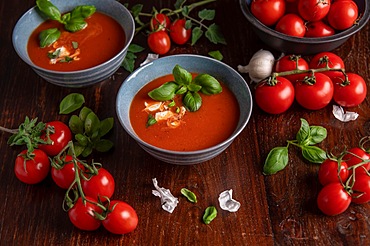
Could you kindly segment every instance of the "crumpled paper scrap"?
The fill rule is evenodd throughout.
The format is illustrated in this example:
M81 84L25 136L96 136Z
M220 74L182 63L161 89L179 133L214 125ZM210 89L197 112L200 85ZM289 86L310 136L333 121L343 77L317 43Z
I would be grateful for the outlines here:
M160 197L162 208L166 211L170 213L172 213L177 205L178 203L178 198L174 197L171 193L169 189L166 189L162 187L159 187L156 178L154 178L152 179L154 187L156 188L156 190L152 190L152 194L156 196Z
M226 190L220 194L218 200L219 200L219 204L221 208L222 209L231 212L237 212L240 207L240 202L237 201L232 198L232 194L233 190L231 188L230 190Z
M344 112L344 110L341 106L333 105L333 110L332 110L334 117L343 122L347 122L356 120L358 118L359 114L355 112L349 112L351 111Z

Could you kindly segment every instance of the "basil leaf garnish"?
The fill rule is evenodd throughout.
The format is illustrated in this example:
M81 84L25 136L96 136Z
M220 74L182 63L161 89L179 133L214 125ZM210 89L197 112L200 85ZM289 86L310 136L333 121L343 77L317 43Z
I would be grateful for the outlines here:
M185 196L189 201L193 203L197 203L197 198L195 194L191 191L186 188L182 188L180 192L181 192L181 194Z
M175 93L181 95L181 94L185 94L188 90L189 89L185 86L181 86Z
M113 127L114 123L114 119L112 117L104 119L100 122L99 135L101 137L105 136Z
M157 124L157 122L154 116L150 114L148 116L147 124L146 122L146 127L148 127L155 124L156 122Z
M58 8L52 4L49 0L36 0L36 3L40 11L46 15L49 19L60 21L61 19L61 14Z
M95 149L100 152L107 152L114 146L113 142L107 139L101 139L95 143Z
M316 146L301 146L302 152L303 157L307 160L313 163L318 163L318 164L322 163L326 158L327 160L327 155L325 151L320 148Z
M94 112L90 112L87 116L85 120L85 132L88 136L92 137L96 135L98 135L98 133L100 126L100 121L98 117Z
M202 89L202 86L195 84L191 84L187 86L188 90L193 92L197 92Z
M265 175L269 175L277 173L277 172L282 170L287 166L289 158L288 157L288 148L286 147L274 147L269 153L265 161L264 167L263 168L263 172Z
M92 5L81 5L76 7L72 10L71 15L72 19L77 18L87 18L89 17L96 12L96 7Z
M149 96L153 99L159 101L165 101L173 99L174 95L175 97L175 92L178 88L178 86L175 82L171 81L172 82L168 82L153 90L148 93Z
M69 128L71 129L72 133L77 134L82 134L84 131L84 124L82 120L76 115L72 115L69 121Z
M208 207L207 207L203 216L203 222L206 224L210 224L211 221L215 219L217 215L217 211L216 207L212 206Z
M83 29L87 26L87 24L84 19L85 18L79 17L77 18L71 18L71 20L64 25L66 26L64 26L66 30L71 32L75 32L79 31Z
M91 109L87 107L83 107L80 112L79 114L79 118L80 118L82 122L85 122L87 115L91 113L92 111Z
M185 95L183 99L183 102L185 106L189 111L193 112L198 111L202 104L202 99L199 94L200 93L188 91Z
M202 88L201 87L201 92L207 95L211 95L220 93L222 92L222 88L219 82L212 76L208 74L201 74L197 76L194 79L193 83L200 85Z
M59 39L61 32L56 28L49 28L51 29L44 30L40 32L39 37L39 41L40 47L43 48L49 46Z
M78 109L84 104L85 100L83 95L78 93L72 93L63 98L62 100L59 107L59 114L68 114Z
M191 83L192 81L192 77L191 73L190 73L181 67L182 66L176 65L173 70L173 75L176 83L180 85L187 85Z
M327 136L327 131L324 127L318 126L311 126L310 129L310 140L311 140L309 144L312 145L317 144L323 141Z

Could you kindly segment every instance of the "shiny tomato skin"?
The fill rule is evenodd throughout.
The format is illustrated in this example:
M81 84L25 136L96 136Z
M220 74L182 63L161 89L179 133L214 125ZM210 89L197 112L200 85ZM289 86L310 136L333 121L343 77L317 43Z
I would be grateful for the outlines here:
M342 161L339 164L337 160L327 159L320 165L320 166L318 174L318 178L320 183L324 186L330 183L341 182L345 183L349 176L348 166L347 166L346 162ZM338 172L339 169L339 174Z
M75 167L73 161L72 163L73 157L70 155L66 155L63 161L65 162L64 166L60 169L58 169L54 167L51 168L51 176L56 185L63 189L68 189L74 181L75 179ZM77 162L77 164L81 170L84 170L84 166L81 163Z
M277 81L276 85L269 85L263 82L258 85L255 91L255 99L258 106L264 111L270 114L279 114L284 112L289 109L292 104L294 100L294 88L291 82L287 79L283 77L276 77Z
M104 168L100 168L97 175L92 176L89 180L81 179L81 183L83 191L84 191L85 195L93 198L97 200L99 199L103 202L107 200L106 197L111 198L114 192L115 184L115 182L113 176Z
M47 177L50 170L50 162L48 157L45 152L39 149L35 149L31 154L33 159L26 159L27 150L23 150L16 158L15 162L14 171L17 178L24 183L29 184L36 184L41 182Z
M305 35L305 37L310 37L314 38L321 37L326 37L331 36L335 34L335 30L330 26L326 24L323 21L319 20L321 21L311 22L306 24L306 28L307 28Z
M322 188L322 189L319 193L317 199L317 203L320 210L325 214L330 216L334 216L342 213L348 208L350 204L352 199L351 197L344 188L343 185L338 182L339 183L330 183Z
M349 1L335 1L332 5L328 14L327 18L330 26L337 30L344 30L349 28L355 24L358 17L358 8L357 4L353 1L351 0L347 0Z
M356 172L355 181L355 182L352 188L354 192L352 195L352 202L358 204L364 204L370 202L370 176L367 174L363 173L357 174Z
M46 123L46 127L50 127L54 129L54 133L51 133L49 136L52 142L51 144L44 144L38 145L39 149L43 150L48 156L55 156L61 152L67 145L72 139L72 135L71 131L67 125L60 121L54 121ZM44 133L40 136L43 140L47 141L47 137L45 133Z
M363 149L359 147L356 147L352 148L347 151L348 153L344 155L343 160L347 163L348 167L351 167L361 163L361 162L365 161L370 160L370 155L369 153L368 153ZM366 169L368 171L370 171L370 161L368 163L364 163L361 167L357 167L356 169L356 173L366 173ZM353 173L352 168L350 171L350 175Z
M157 31L161 30L163 31L168 30L171 24L171 22L168 16L162 13L157 13L151 18L150 25L150 30L153 31Z
M324 74L320 73L315 73L316 82L312 85L307 84L303 82L299 81L295 84L295 92L296 101L303 107L310 110L318 110L323 108L329 104L333 98L334 88L333 84L330 78Z
M109 210L113 211L109 212L105 220L102 221L103 226L110 232L116 234L126 234L132 232L137 227L138 221L138 217L136 211L128 204L122 201L114 200L110 202ZM112 210L113 206L115 208Z
M317 21L321 20L328 14L331 4L331 0L299 0L298 5L298 10L299 14L304 20L309 21Z
M284 0L253 0L251 3L251 13L262 23L267 26L271 26L275 25L280 18L284 15L286 8L286 4Z
M68 215L71 222L74 226L81 230L88 231L92 231L96 230L100 227L101 223L101 221L95 218L94 211L100 214L102 213L102 209L96 205L92 203L88 202L89 201L93 201L91 202L97 203L97 201L92 198L88 197L85 198L88 200L84 205L82 198L80 196L72 208L68 210Z
M357 106L362 103L365 99L367 94L367 86L365 81L360 75L352 73L347 73L349 83L343 82L345 80L344 76L338 77L333 78L334 90L334 94L333 98L335 102L339 105L343 107L353 107Z
M306 28L303 19L299 16L295 14L291 13L284 15L277 23L275 27L275 30L279 32L290 36L299 37L303 37L305 36Z
M157 31L149 34L147 41L149 47L152 51L153 52L160 55L164 55L165 54L170 50L171 46L171 41L169 35L164 31Z
M341 57L331 52L322 52L317 54L310 60L309 67L313 69L320 68L324 68L328 65L329 68L342 69L346 68L345 67L344 62ZM344 74L340 71L326 71L322 73L328 76L332 79L339 76L341 76Z
M298 69L299 70L305 70L309 69L309 66L306 60L299 56L291 55L285 55L278 60L275 65L275 71L277 72L281 72L294 70ZM294 84L296 80L301 80L307 74L303 73L301 74L290 75L284 76L284 77L291 81Z
M185 28L186 20L184 19L177 19L171 24L170 29L170 37L173 42L177 44L182 45L186 43L190 38L191 36L191 29L187 29Z

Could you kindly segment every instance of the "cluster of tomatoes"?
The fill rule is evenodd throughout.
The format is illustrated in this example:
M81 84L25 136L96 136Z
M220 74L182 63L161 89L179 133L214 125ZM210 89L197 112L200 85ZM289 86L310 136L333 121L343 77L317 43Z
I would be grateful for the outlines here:
M61 121L53 121L46 124L40 135L34 130L34 136L40 136L40 138L45 144L38 144L37 148L24 150L16 157L14 170L17 178L23 182L29 184L35 184L40 182L46 178L50 172L52 178L56 185L63 189L67 190L65 201L69 218L73 225L82 230L92 231L98 229L102 223L109 232L117 234L123 234L128 233L134 230L138 223L138 217L134 209L128 204L122 201L116 200L108 200L112 197L115 187L115 183L114 179L110 173L100 165L90 165L85 162L80 160L74 155L74 150L70 155L68 149L73 148L71 129ZM73 193L73 198L70 197L70 193ZM51 132L46 132L47 128Z
M287 35L298 37L321 37L330 36L338 32L349 28L355 24L358 18L358 6L354 1L350 0L253 0L251 4L251 12L259 21L267 26L271 27L278 31Z
M335 159L326 159L321 165L318 174L318 178L321 185L323 186L318 195L317 202L319 208L324 214L332 216L344 213L351 203L360 204L364 204L370 202L370 154L362 147L354 147L347 151L341 158Z
M147 41L149 48L155 53L161 55L166 54L170 50L171 46L171 41L179 45L183 45L190 39L191 35L191 28L186 28L186 21L184 18L178 19L171 23L170 18L165 14L161 13L157 13L150 19L150 28L151 32L148 36Z
M345 66L343 60L338 56L331 52L322 52L314 56L309 62L300 56L292 55L287 55L276 61L274 71L276 76L272 76L258 84L255 91L255 99L258 106L267 113L274 114L279 114L288 110L295 100L303 107L310 110L318 110L323 108L329 104L332 100L340 106L345 107L354 107L360 104L366 98L367 88L365 81L360 75L353 73L345 72Z

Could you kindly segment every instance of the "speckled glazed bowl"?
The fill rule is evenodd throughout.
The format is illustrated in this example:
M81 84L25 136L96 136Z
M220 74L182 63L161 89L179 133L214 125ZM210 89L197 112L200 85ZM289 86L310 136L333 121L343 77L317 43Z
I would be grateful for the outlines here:
M124 29L126 38L124 48L115 56L109 60L101 64L91 68L77 71L67 72L54 71L45 69L35 65L30 59L27 50L27 44L30 36L34 29L46 20L39 16L36 6L27 11L18 21L14 28L12 40L15 50L22 60L32 67L33 70L40 76L49 82L60 86L69 87L85 87L103 81L111 76L120 66L127 52L128 47L132 40L134 35L135 27L134 21L130 13L122 4L115 0L106 0L102 1L98 0L53 0L51 1L62 13L70 11L75 7L81 5L94 5L98 11L106 14L114 18Z
M160 160L172 164L187 165L201 163L211 159L223 152L233 141L237 137L247 124L250 118L252 111L252 98L250 90L247 84L240 74L236 72L233 68L219 61L208 57L196 55L187 55L177 55L169 56L158 59L139 68L130 75L123 83L117 95L116 104L117 115L121 124L128 134L147 152L151 155ZM132 98L136 95L138 91L148 83L157 78L172 73L173 67L177 64L190 72L199 73L207 73L226 84L236 97L240 107L240 117L236 128L232 135L224 141L212 147L196 151L172 151L159 148L142 141L136 134L131 125L129 115Z
M329 37L311 38L302 38L294 37L280 33L262 23L254 17L249 8L250 0L239 0L242 12L249 22L251 23L252 27L259 38L265 43L276 50L289 54L294 54L309 55L332 50L340 46L352 36L363 28L369 20L370 16L370 4L368 0L354 0L358 6L359 14L361 18L357 24L346 30L337 33Z

